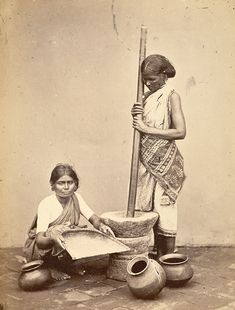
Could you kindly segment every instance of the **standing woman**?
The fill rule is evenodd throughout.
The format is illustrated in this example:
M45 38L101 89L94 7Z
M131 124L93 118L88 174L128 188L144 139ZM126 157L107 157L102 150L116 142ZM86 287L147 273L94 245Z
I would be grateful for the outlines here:
M50 268L51 266L52 275L56 280L68 278L70 277L62 271L63 268L69 270L72 266L72 261L67 257L62 255L64 248L63 244L64 240L62 234L63 232L72 228L80 227L79 225L80 215L82 215L97 229L104 233L114 236L113 232L109 227L102 223L101 219L93 212L83 199L81 195L77 193L75 193L79 186L79 179L74 169L68 164L59 164L52 170L50 180L51 188L54 193L41 201L38 207L37 214L29 230L28 237L24 249L25 256L27 262L34 260L42 259Z
M154 245L153 252L160 256L165 254L174 252L177 227L177 208L176 201L185 177L183 165L183 158L175 144L175 140L180 139L184 139L186 134L186 127L179 94L167 83L168 78L173 78L176 73L175 69L166 57L155 54L147 57L141 65L141 71L143 83L148 87L149 91L144 94L144 103L143 107L138 102L132 107L133 127L138 130L141 134L140 159L138 175L136 210L145 211L153 211L159 213L159 219L153 228L154 234ZM142 114L142 118L138 115Z

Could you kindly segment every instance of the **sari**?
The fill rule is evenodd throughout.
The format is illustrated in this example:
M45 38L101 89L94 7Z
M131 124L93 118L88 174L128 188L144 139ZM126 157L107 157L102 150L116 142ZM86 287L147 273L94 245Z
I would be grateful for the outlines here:
M44 259L48 258L49 255L55 256L63 249L57 245L55 245L49 249L39 249L36 243L37 227L37 215L36 215L29 229L28 233L28 237L25 243L23 250L27 263L33 260ZM48 228L44 236L49 237L53 234L53 230L56 226L64 224L69 221L71 225L77 226L79 224L80 214L80 209L79 202L75 194L73 194L67 203L64 207L62 213L54 221L50 223Z
M169 204L174 204L176 201L185 179L184 168L184 161L182 156L178 149L174 140L168 140L157 137L153 135L142 134L140 142L140 158L137 188L137 196L136 209L143 211L154 211L154 200L153 198L156 191L156 184L158 184L158 188L161 187L162 200L169 201ZM144 102L144 107L143 120L148 126L163 129L167 129L171 128L171 114L170 97L174 91L168 86L166 86L156 92L148 96ZM167 204L164 201L163 204Z

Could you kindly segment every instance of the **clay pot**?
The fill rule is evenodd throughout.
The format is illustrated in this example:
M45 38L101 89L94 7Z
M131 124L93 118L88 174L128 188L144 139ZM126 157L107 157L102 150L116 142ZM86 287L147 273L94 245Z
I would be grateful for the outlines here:
M148 258L147 256L137 256L130 261L127 266L127 283L129 288L133 295L139 298L144 299L151 299L156 297L160 292L165 285L166 281L166 276L164 271L160 264L153 260Z
M164 255L159 258L159 261L166 273L167 285L176 287L184 285L187 282L192 278L193 274L193 270L189 262L189 258L186 255L177 253L171 253L173 254L168 254Z
M37 260L27 263L22 266L21 273L18 280L19 287L24 290L28 291L41 289L49 284L51 280L51 275L49 270L45 268L44 269L43 263L45 263L41 260Z

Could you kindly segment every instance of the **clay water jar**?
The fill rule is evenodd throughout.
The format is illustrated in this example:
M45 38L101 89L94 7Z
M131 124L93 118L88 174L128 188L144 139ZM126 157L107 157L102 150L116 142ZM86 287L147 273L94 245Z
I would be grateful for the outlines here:
M20 275L18 279L18 283L20 288L26 291L29 291L41 289L47 286L51 281L51 276L50 271L43 266L44 261L40 260L36 260L31 262L27 263L22 266Z
M165 271L166 275L167 285L170 286L178 287L183 285L191 279L193 275L193 270L189 262L189 258L186 255L177 253L171 253L173 254L168 254L164 255L159 258L159 261Z
M130 261L127 266L127 277L126 281L130 290L135 297L143 299L153 299L158 295L165 285L166 281L166 276L163 268L154 260L150 259L146 256L137 256Z

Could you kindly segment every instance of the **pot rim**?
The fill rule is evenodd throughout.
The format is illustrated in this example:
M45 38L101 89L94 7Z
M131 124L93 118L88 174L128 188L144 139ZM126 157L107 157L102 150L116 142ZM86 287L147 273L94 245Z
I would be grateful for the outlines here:
M136 276L141 274L148 268L150 261L148 257L143 255L141 256L137 256L135 257L128 263L127 268L127 273L130 275ZM146 265L144 269L139 272L134 273L134 272L131 271L131 270L135 263L139 262L137 261L145 261L146 263Z
M29 262L25 264L21 267L22 272L25 272L34 270L39 268L44 262L43 260L36 260Z
M187 255L178 253L169 253L171 254L167 254L160 257L159 260L162 264L171 266L184 264L185 263L189 260L189 257ZM180 262L168 262L165 260L170 259L172 258L175 258L184 259Z

